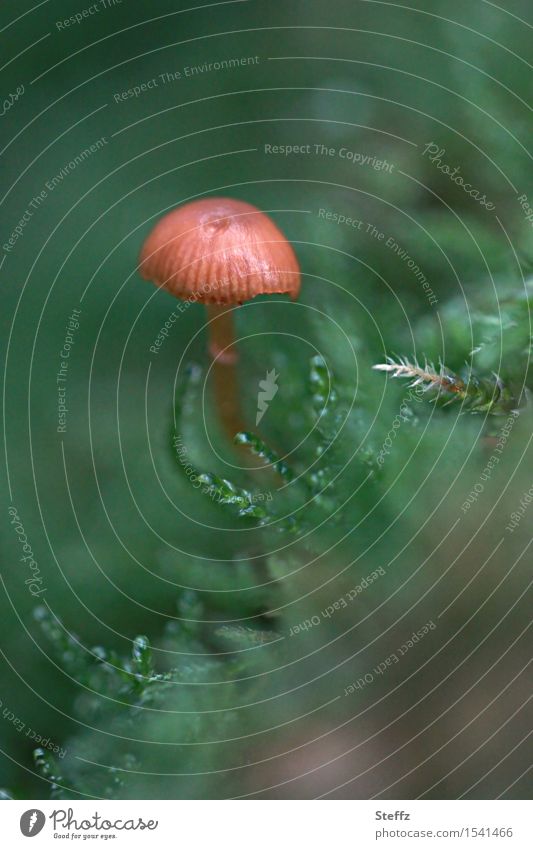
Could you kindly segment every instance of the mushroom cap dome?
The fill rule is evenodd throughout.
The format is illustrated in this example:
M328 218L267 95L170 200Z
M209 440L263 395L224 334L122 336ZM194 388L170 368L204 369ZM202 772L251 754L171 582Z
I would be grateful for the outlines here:
M143 277L182 299L192 299L205 303L234 304L243 302L262 294L285 293L296 299L300 288L300 270L293 248L274 222L263 212L247 202L226 198L206 198L188 203L171 211L157 223L144 243L139 260L140 271Z

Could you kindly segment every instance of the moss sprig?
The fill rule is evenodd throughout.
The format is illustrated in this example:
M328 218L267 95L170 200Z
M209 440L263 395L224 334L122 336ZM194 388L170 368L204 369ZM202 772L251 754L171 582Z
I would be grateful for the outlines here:
M265 461L265 464L278 474L284 480L289 484L294 478L295 474L292 468L280 458L276 452L259 437L252 433L245 431L241 431L235 435L234 442L237 445L244 446L249 449L251 453Z
M422 367L417 361L404 357L393 358L387 357L387 362L373 365L373 369L390 374L392 378L401 378L410 380L410 388L420 387L422 392L434 391L433 401L444 400L446 404L461 401L465 410L474 413L504 414L516 407L518 402L497 374L480 378L470 371L464 376L457 374L442 363L436 368L434 364L426 360Z

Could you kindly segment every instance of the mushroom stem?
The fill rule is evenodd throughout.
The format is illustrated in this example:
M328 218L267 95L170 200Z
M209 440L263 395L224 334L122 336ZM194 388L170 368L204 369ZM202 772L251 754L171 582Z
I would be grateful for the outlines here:
M209 342L209 351L213 361L212 369L216 404L224 430L232 442L237 432L245 429L244 419L240 407L237 371L238 353L235 342L233 319L233 312L232 307L207 304Z
M233 309L229 306L222 306L215 304L206 304L209 326L209 350L213 360L235 365L238 359L238 352L235 343L233 316Z

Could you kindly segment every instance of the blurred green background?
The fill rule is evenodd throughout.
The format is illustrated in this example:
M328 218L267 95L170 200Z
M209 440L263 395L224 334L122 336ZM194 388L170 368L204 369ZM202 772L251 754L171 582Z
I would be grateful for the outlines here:
M512 533L504 530L531 481L531 413L524 403L498 465L472 509L461 511L506 420L416 403L379 474L372 464L408 388L371 370L388 355L427 356L459 370L476 348L478 370L529 385L530 324L527 272L532 230L518 197L533 199L531 156L531 5L527 2L368 2L308 0L197 3L122 1L65 26L64 21L90 8L79 2L5 2L0 12L2 99L25 88L1 118L2 246L28 210L32 213L14 245L0 255L4 430L2 510L0 785L17 798L48 798L53 775L63 795L169 798L248 796L259 798L416 798L522 798L527 794L528 658L530 515ZM154 222L171 207L208 194L239 197L269 212L293 243L302 267L302 297L259 299L237 310L243 406L253 424L259 382L272 367L279 372L279 391L262 424L262 434L301 471L317 457L307 373L311 356L322 354L335 380L344 423L335 441L335 483L327 504L286 503L305 517L309 529L291 532L245 523L191 487L172 454L171 431L176 388L191 363L201 370L179 427L195 466L251 486L220 431L209 391L202 397L207 362L203 307L195 305L182 314L156 356L149 350L176 303L171 296L142 281L136 269L140 247ZM147 634L158 673L177 670L172 680L134 701L89 672L95 645L127 658L136 635ZM17 508L47 588L38 601L79 643L57 652L39 624L7 508ZM68 365L66 433L58 433L57 370L72 310L81 310ZM348 696L345 687L369 674L429 620L437 625L403 659ZM319 625L290 637L291 628L324 610L380 566L385 574ZM487 211L423 153L429 144L495 207ZM30 728L67 752L55 765L35 766ZM408 262L386 244L390 238L421 268L437 300L430 303ZM310 153L267 153L268 145L308 145ZM239 67L185 71L236 58L248 60ZM101 148L72 168L68 164L100 138ZM320 210L356 218L360 227L337 223Z

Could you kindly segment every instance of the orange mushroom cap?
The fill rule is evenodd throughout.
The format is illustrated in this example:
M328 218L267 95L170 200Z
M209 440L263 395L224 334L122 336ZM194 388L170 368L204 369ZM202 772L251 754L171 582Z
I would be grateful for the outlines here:
M241 303L262 294L285 293L296 299L300 288L300 270L293 248L280 230L266 214L247 202L226 198L207 198L188 203L168 213L155 226L143 245L139 262L141 275L179 298L195 300L204 303L233 304Z

